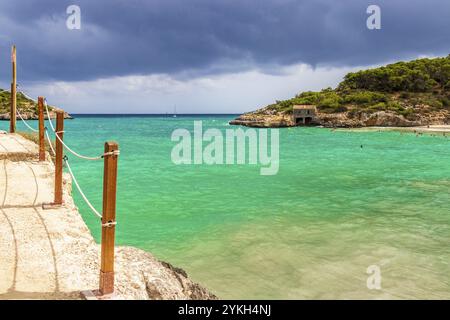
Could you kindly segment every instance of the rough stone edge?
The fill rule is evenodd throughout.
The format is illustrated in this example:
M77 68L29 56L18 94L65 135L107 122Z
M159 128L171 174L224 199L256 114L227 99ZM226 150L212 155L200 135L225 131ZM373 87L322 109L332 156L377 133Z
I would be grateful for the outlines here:
M174 275L182 285L184 294L193 300L217 300L219 298L204 287L190 279L187 273L183 269L176 267L169 263L158 259L149 252L132 246L116 246L115 251L117 252L124 251L128 249L135 251L141 252L155 260ZM101 245L96 243L90 229L87 226L85 221L79 211L72 196L72 179L69 173L63 173L63 192L65 200L63 205L76 212L86 229L89 235L97 246ZM36 154L30 153L26 154L18 153L18 161L30 161L29 156L32 154L31 161L39 160ZM45 163L54 171L54 165L48 152L46 152L46 159ZM114 296L98 299L101 300L121 300L120 295L112 295ZM10 157L7 156L12 153L4 153L7 159L12 161ZM32 143L37 146L35 142L23 137ZM83 297L82 291L79 297ZM14 152L12 156L17 156ZM146 288L148 294L148 287L147 289Z

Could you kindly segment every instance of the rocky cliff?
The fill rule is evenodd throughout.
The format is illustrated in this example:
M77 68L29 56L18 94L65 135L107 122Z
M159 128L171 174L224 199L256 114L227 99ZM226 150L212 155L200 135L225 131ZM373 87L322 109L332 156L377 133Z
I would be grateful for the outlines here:
M430 59L419 59L407 62L400 62L377 68L364 70L347 74L342 81L335 89L327 88L317 92L312 91L302 92L290 99L278 101L268 106L253 112L247 113L230 122L230 124L258 127L283 127L295 125L292 117L294 105L316 105L318 113L313 124L329 127L359 127L374 126L399 127L433 125L442 125L450 123L450 56Z
M20 113L23 119L26 120L38 120L39 118L37 113L33 111L26 111ZM11 113L8 112L4 113L0 113L0 120L10 120L10 114ZM49 110L50 118L55 120L56 116L56 109L52 107L52 110ZM74 119L71 115L66 112L64 112L64 118L67 119ZM46 112L44 114L44 119L48 119ZM20 119L17 115L16 119Z
M214 300L219 298L204 287L192 281L184 270L156 258L150 253L134 247L126 246L117 246L115 250L115 293L119 299L146 300ZM84 240L85 244L83 255L84 265L77 264L75 272L80 274L84 281L94 288L98 285L99 259L100 245L96 244L73 202L71 195L71 176L65 173L64 178L65 193L67 193L65 206L71 207L71 211L74 216L71 220L72 225L66 225L59 237L72 238L78 233L80 238ZM74 251L67 247L63 252ZM77 243L76 237L70 241Z
M314 122L311 125L328 127L345 128L367 127L372 126L397 127L406 127L430 125L442 125L450 123L450 112L446 110L441 110L438 112L431 112L418 113L413 116L406 117L391 111L383 111L369 112L361 110L355 110L350 112L330 113L326 113L318 112ZM229 122L232 125L241 125L250 127L269 128L291 127L296 125L291 114L276 111L264 108L257 111L244 114Z

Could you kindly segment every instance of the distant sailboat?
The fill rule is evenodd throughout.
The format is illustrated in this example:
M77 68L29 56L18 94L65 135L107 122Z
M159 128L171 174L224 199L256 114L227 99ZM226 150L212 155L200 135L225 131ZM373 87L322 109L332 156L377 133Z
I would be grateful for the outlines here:
M177 116L176 106L175 104L173 117L176 118Z

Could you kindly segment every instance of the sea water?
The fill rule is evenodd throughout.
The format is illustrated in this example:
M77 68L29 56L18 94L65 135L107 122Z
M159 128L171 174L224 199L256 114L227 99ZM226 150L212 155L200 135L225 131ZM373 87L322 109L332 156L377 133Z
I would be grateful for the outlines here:
M446 137L389 132L367 132L333 131L323 128L280 128L279 172L272 176L260 176L260 167L255 165L174 165L170 156L175 143L171 141L171 133L178 128L193 129L194 120L202 120L204 128L229 129L228 121L235 117L228 115L181 116L76 116L74 120L66 121L64 139L74 149L85 155L95 156L102 153L104 141L116 140L120 145L117 209L117 244L135 246L151 252L158 258L185 269L193 280L200 283L222 298L301 299L386 298L450 298L450 141ZM68 153L73 171L89 199L101 212L103 163L78 159ZM98 241L100 233L100 224L75 189L74 197L84 219ZM373 267L379 271L379 289L370 285ZM7 129L9 123L1 121L0 128ZM36 121L29 122L36 127Z

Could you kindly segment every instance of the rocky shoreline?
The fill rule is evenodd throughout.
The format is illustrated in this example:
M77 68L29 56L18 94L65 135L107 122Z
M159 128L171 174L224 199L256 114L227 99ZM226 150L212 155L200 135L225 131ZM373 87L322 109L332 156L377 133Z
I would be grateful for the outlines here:
M252 127L269 128L290 127L304 124L335 128L388 127L410 127L440 125L446 125L450 123L450 55L444 57L419 59L406 62L402 61L384 66L348 73L334 89L330 87L317 91L306 91L297 93L290 99L278 100L267 106L253 112L246 113L231 121L230 125L240 125Z
M115 251L115 270L116 280L115 291L118 299L145 300L215 300L219 298L199 284L192 281L184 270L164 261L160 261L149 252L130 246L116 246ZM100 251L100 245L95 242L87 226L77 230L83 230L85 234L79 236L83 238L88 239L91 245L86 253L89 253L91 262L88 268L92 269L92 266L98 266L98 254ZM64 174L64 184L67 194L66 199L69 197L69 201L66 201L66 205L73 206L72 211L79 216L80 223L85 224L74 203L71 195L72 187L72 180L69 174ZM93 282L97 283L99 267L94 267L91 272L94 276ZM80 270L80 273L84 273L88 270Z
M17 94L17 109L21 116L26 120L38 120L38 106L37 101L30 98L22 92L18 91ZM11 95L9 91L0 88L0 120L10 120L10 107ZM48 108L51 119L56 118L56 112L54 112L60 108L55 107L57 106L48 105ZM72 116L66 112L64 112L65 119L72 119ZM44 110L44 117L47 118L46 112Z
M439 110L441 111L416 114L413 116L406 118L402 115L388 111L382 111L372 112L358 111L334 113L326 113L318 112L314 120L310 125L317 126L321 126L329 128L349 128L372 127L409 127L433 125L445 125L450 123L450 113L446 110ZM246 113L229 122L230 125L240 125L249 127L264 128L273 128L294 127L296 125L291 114L273 111L274 109L264 108L254 112Z
M38 120L39 118L38 114L34 112L30 111L28 111L21 113L21 117L22 116L24 120ZM9 121L10 119L10 114L9 112L7 113L1 113L0 116L0 120ZM55 119L56 118L56 114L55 110L49 110L50 117L51 119ZM67 119L74 119L71 115L66 112L64 112L64 118ZM48 120L48 118L45 112L44 114L44 118ZM17 117L17 118L21 119L18 117Z

